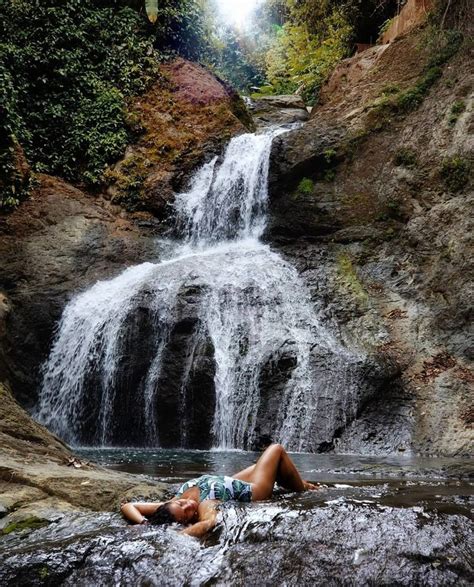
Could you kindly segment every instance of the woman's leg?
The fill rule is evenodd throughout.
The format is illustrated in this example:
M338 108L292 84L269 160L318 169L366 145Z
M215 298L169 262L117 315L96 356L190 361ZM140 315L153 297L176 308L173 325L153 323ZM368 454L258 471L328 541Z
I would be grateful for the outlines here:
M255 501L267 499L271 497L275 481L287 489L300 492L305 490L307 486L301 477L294 464L282 446L278 444L269 446L259 459L250 474L248 479L243 479L252 483L252 499ZM250 468L241 472L248 474Z
M253 477L253 473L255 469L256 465L254 464L239 472L231 476L234 478L247 482L252 482Z

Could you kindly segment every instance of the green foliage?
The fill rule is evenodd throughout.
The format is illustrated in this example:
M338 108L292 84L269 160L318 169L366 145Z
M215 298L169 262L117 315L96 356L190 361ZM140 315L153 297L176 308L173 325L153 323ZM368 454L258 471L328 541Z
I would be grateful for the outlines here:
M28 195L30 184L29 180L25 178L18 168L18 162L19 146L14 136L22 129L22 122L16 110L15 106L17 95L10 73L0 61L0 209L9 209L17 205L19 201Z
M423 74L415 85L405 90L399 90L398 86L385 87L379 99L374 103L373 108L376 120L373 126L375 130L382 129L390 113L399 114L406 114L414 110L421 104L431 88L443 73L442 66L457 53L463 41L462 35L457 31L443 31L434 28L430 30L425 41L433 53Z
M325 15L319 30L313 31L306 21L302 20L296 4L292 4L293 16L279 31L266 56L268 80L273 87L275 93L292 93L298 90L309 103L313 103L321 86L339 60L347 55L352 32L352 28L343 11L338 8L333 9Z
M130 7L108 6L106 2L99 6L92 0L66 0L62 2L46 0L38 4L23 0L3 2L0 7L0 69L9 77L10 99L2 95L2 110L6 111L10 130L25 150L28 159L37 170L57 174L71 180L81 180L91 184L99 183L106 164L123 154L128 138L125 117L126 97L143 91L152 78L154 63L151 41L144 31L142 17Z
M157 21L152 29L155 39L155 46L163 56L172 56L177 54L191 60L198 60L206 58L212 50L213 36L210 9L206 0L159 0Z
M297 190L297 195L304 196L308 196L312 194L314 189L314 182L309 178L302 178L298 185Z
M262 70L262 64L258 62L259 56L249 47L246 39L238 35L232 27L227 26L221 28L220 33L221 37L216 37L213 43L213 47L208 56L208 61L217 74L223 77L236 88L245 92L251 86L256 86L265 82Z
M405 147L401 147L403 148L398 149L395 155L394 160L395 165L399 166L403 166L409 168L416 166L417 160L416 153L412 149Z
M455 102L454 103L450 110L449 118L448 119L448 123L452 126L454 126L458 119L461 114L465 111L466 105L464 101L465 100L459 100Z
M466 186L470 178L471 166L471 162L467 159L459 155L455 155L455 156L444 159L441 166L440 174L445 184L450 191L455 192L459 191Z
M327 148L323 153L325 160L328 165L332 165L335 161L337 154L336 150L335 150L331 148Z

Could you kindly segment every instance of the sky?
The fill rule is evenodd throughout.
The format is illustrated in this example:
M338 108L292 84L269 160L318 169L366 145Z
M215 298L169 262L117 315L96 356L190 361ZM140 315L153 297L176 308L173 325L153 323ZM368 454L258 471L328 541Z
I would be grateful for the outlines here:
M265 0L215 0L218 6L222 16L228 23L233 24L239 27L245 24L246 20L253 9Z

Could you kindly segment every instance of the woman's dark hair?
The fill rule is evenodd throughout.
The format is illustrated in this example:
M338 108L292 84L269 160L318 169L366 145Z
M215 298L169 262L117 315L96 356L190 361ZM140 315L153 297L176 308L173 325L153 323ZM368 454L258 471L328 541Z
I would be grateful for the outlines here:
M176 522L174 517L170 510L170 504L171 503L167 502L157 508L157 509L152 515L148 516L148 522L151 524L171 524Z

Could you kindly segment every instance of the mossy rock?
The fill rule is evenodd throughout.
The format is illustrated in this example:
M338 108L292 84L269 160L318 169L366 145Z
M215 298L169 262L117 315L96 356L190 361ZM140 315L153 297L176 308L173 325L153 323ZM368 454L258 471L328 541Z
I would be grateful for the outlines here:
M5 535L15 532L19 532L21 531L28 530L32 531L48 525L50 522L44 519L39 518L35 516L33 516L20 520L11 522L4 527L1 533Z
M444 159L441 166L440 175L448 189L453 192L457 192L466 186L469 180L472 165L470 160L460 155L455 155L455 156Z

